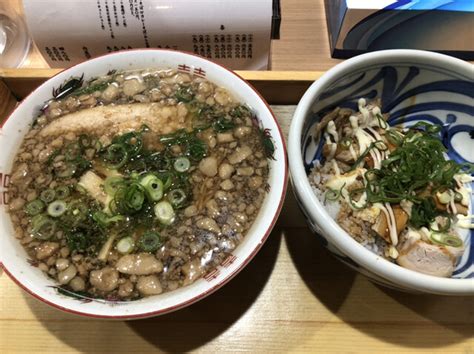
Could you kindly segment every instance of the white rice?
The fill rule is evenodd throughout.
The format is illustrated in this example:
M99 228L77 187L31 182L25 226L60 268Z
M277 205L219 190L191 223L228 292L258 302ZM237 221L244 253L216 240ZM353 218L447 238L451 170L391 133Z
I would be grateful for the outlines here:
M338 215L342 206L340 200L332 201L325 199L326 190L324 187L325 182L333 175L330 170L329 163L321 166L318 162L313 169L312 169L308 178L314 194L325 208L326 212L331 216L331 218L337 222ZM349 234L353 238L366 248L372 252L383 257L388 258L388 246L385 240L384 240L379 237L375 237L369 234L365 234L361 240Z

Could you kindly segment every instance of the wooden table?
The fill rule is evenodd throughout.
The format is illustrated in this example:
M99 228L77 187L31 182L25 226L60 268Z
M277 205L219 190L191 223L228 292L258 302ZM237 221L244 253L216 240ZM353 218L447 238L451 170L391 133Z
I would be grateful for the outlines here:
M417 350L428 352L459 352L470 353L474 352L473 299L468 297L448 297L406 294L376 286L335 259L322 247L308 229L289 190L279 222L258 255L234 280L209 297L183 310L156 318L126 322L94 320L63 313L49 307L20 290L5 274L0 279L0 353L15 352L100 352L125 353L157 350L176 352L195 350L199 352L233 351L270 352L410 352ZM272 106L286 136L294 106Z
M24 293L4 273L0 278L0 353L22 352L29 353L101 352L120 353L157 351L170 352L194 351L198 352L237 351L264 352L359 352L363 353L406 352L474 353L474 305L473 298L405 294L376 286L332 257L308 230L289 190L281 217L271 236L253 261L231 282L209 297L183 310L156 318L126 322L94 320L71 315L55 310ZM322 0L282 0L283 9L282 40L274 42L272 50L272 69L277 70L307 70L311 72L243 73L272 103L296 103L306 87L324 71L339 61L329 58ZM5 82L19 99L54 72L49 71L33 71L13 72L0 70ZM294 106L273 106L286 135ZM290 81L292 89L281 95L274 91L269 98L268 91L273 86L285 87ZM25 66L30 68L42 66L41 60L33 55Z

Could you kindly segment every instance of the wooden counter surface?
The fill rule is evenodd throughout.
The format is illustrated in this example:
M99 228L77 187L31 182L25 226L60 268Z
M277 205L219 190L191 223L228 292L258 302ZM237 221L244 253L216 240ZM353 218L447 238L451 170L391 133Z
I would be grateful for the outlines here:
M172 352L194 351L203 353L227 351L271 352L364 353L411 352L474 353L474 298L464 297L449 297L407 294L379 287L339 262L326 251L308 229L292 195L289 191L279 222L263 247L247 267L228 284L205 299L187 308L160 317L126 322L89 319L60 312L26 294L4 274L0 278L0 353L61 353L72 352L137 353L153 351ZM286 136L294 106L273 106L274 110Z
M40 302L24 292L4 274L0 276L0 353L49 353L88 352L113 353L172 352L194 351L206 353L246 351L250 352L379 353L474 353L474 299L466 297L448 297L407 294L379 287L337 261L318 242L308 229L289 190L279 222L266 243L251 263L228 284L207 298L187 308L161 317L127 322L95 320L63 313ZM310 82L340 61L330 58L324 13L323 0L282 0L282 16L281 39L272 43L272 70L303 70L312 72L290 73L242 73L249 80L273 103L296 103ZM19 100L54 72L0 71L0 75ZM294 107L278 106L275 111L286 135ZM25 64L24 68L40 68L45 66L38 54L34 53ZM292 89L281 95L275 84L284 85L291 81Z

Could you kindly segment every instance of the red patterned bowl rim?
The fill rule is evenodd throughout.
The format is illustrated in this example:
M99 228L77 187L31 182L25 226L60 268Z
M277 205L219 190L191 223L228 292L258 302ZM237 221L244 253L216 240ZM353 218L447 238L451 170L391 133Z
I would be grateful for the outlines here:
M220 67L244 82L250 88L251 88L264 104L270 113L278 129L278 134L282 143L284 159L284 179L281 197L271 223L258 244L251 253L240 265L225 278L221 280L213 287L184 302L160 310L147 312L133 315L122 315L114 316L93 314L80 311L72 310L54 303L37 294L24 285L19 279L15 278L11 272L0 262L0 265L13 281L29 294L43 302L53 307L65 312L93 318L112 319L137 319L151 317L173 312L188 306L208 296L223 286L238 274L254 257L263 245L269 236L277 220L282 208L286 193L288 180L288 171L287 150L285 141L280 127L270 106L262 96L251 84L238 74L222 65L194 53L183 51L167 49L142 48L138 49L123 50L98 56L89 60L111 56L126 52L134 52L153 51L158 53L165 52L173 52L195 57ZM50 78L30 93L24 100L31 96L51 79L67 70L71 69L87 61L85 61L62 70ZM5 124L16 111L21 104L21 102L10 115L2 122L1 129Z

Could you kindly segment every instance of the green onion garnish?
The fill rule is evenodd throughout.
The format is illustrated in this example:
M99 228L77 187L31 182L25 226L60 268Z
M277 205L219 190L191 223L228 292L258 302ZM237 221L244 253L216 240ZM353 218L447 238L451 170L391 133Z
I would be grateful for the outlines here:
M36 215L32 220L32 231L33 237L42 240L47 240L51 238L54 234L56 230L56 222L48 217L43 215Z
M178 157L174 162L173 166L176 171L182 173L188 171L191 165L190 161L188 158L184 157Z
M125 180L121 177L114 176L106 178L106 179L104 183L104 189L107 194L111 196L114 196L116 192L119 188L125 184Z
M73 161L82 155L81 154L82 150L79 144L80 143L72 142L65 147L64 151L65 159L68 161Z
M141 209L145 199L145 194L144 189L141 185L137 183L133 183L126 189L124 199L125 197L125 203L128 208L132 210L137 211Z
M174 208L178 209L183 207L187 199L185 192L181 189L173 189L167 193L167 198L171 204Z
M396 145L396 149L390 153L389 157L383 160L380 169L370 169L365 173L366 183L367 203L399 203L403 200L414 202L410 219L410 224L417 228L431 225L437 216L443 216L445 212L437 210L432 195L437 191L450 189L454 190L456 186L454 176L463 172L463 166L451 160L446 160L444 155L446 150L438 136L441 127L422 122L406 131L404 135L392 128L388 130L385 135L389 142ZM381 148L381 142L375 142L361 155L352 168L356 168L372 147ZM445 216L447 220L442 228L436 231L445 231L450 227L449 216ZM462 200L460 193L455 193L455 200Z
M78 139L79 145L83 148L88 148L92 146L92 141L90 137L86 134L81 134Z
M444 233L445 232L432 232L430 235L430 239L434 242L441 245L446 246L448 246L458 248L463 246L463 241L458 237Z
M235 124L230 120L223 117L220 117L215 120L212 125L213 129L217 132L224 132L232 129L235 128Z
M460 202L463 200L463 195L460 193L456 191L455 190L454 197L454 201L459 203Z
M107 148L105 156L105 159L108 164L108 167L112 169L117 169L125 165L125 164L128 160L128 154L127 150L123 144L112 144Z
M47 209L48 214L53 217L58 217L62 215L66 212L67 208L67 206L65 202L61 200L57 200L51 203L50 203Z
M67 186L60 186L55 189L56 198L60 200L64 200L65 199L69 196L70 192L69 187Z
M132 237L125 237L121 239L120 239L116 245L116 248L119 253L123 254L127 254L133 251L135 243Z
M48 203L52 202L56 198L56 194L55 190L49 188L41 192L40 197L40 198L43 202Z
M175 97L178 101L178 102L182 102L187 103L192 101L194 97L194 93L192 92L190 87L185 87L183 86L176 92Z
M56 176L60 177L61 178L67 178L72 176L76 173L77 169L77 167L76 163L70 162L68 162L61 168L57 170L55 170Z
M162 244L161 238L160 236L157 232L151 231L146 231L140 238L138 242L138 247L142 250L146 252L153 252L157 251Z
M140 183L143 187L145 190L147 195L151 200L152 201L158 201L163 197L163 193L164 189L163 186L163 182L156 176L152 174L147 174L147 175L143 177L140 181Z
M40 199L36 199L26 204L25 209L26 213L31 216L34 216L40 214L43 210L45 206L45 205Z
M165 201L161 201L155 205L154 210L156 218L164 225L168 225L174 222L175 217L175 213L172 206L169 202Z

